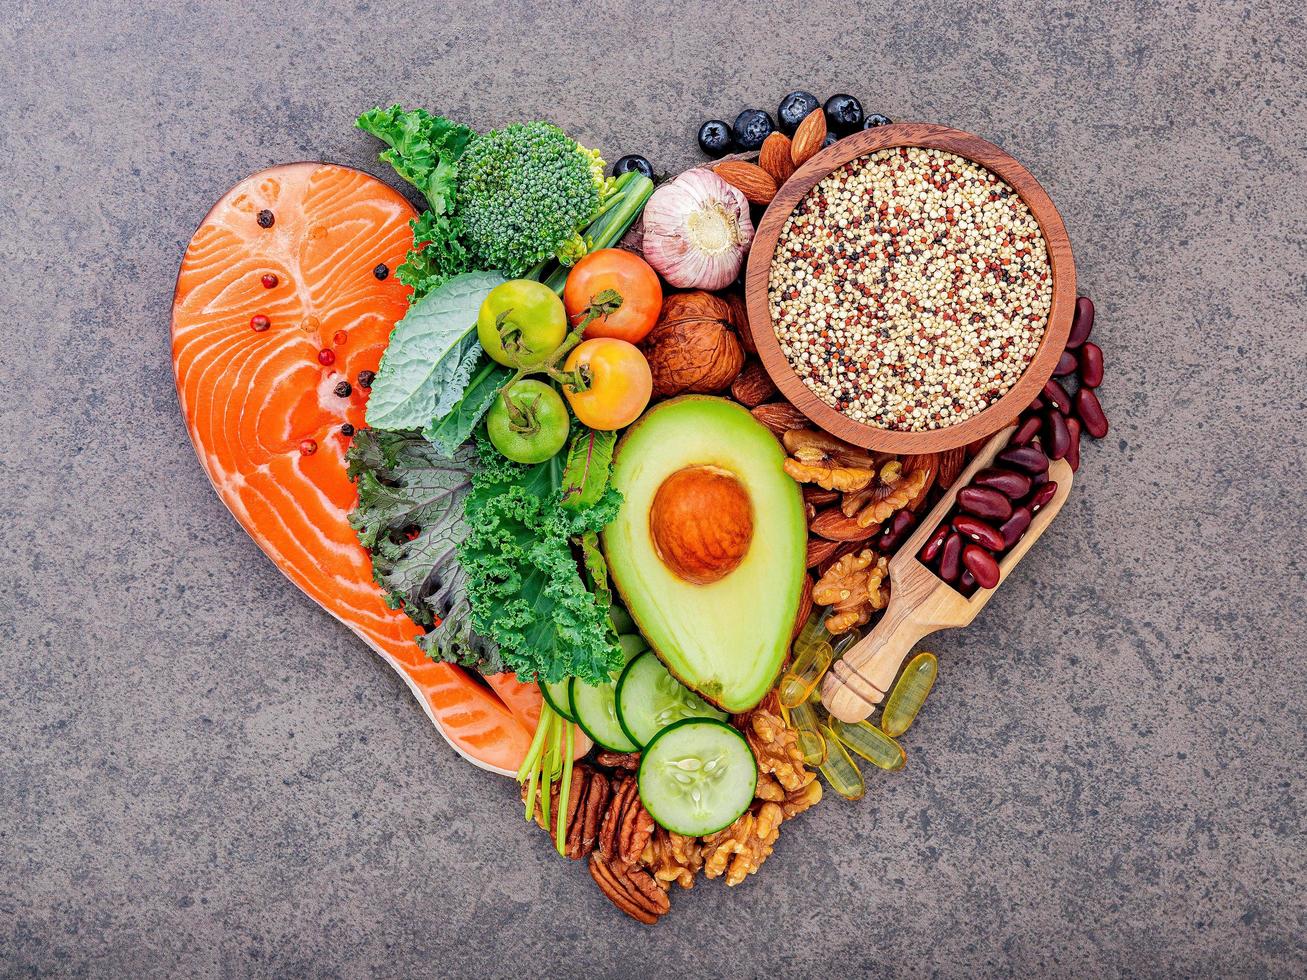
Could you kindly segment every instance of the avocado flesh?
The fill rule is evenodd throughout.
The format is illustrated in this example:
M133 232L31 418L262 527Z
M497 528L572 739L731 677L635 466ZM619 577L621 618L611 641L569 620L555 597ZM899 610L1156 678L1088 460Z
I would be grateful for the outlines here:
M687 396L658 404L630 428L617 447L611 482L624 496L617 518L603 531L602 540L612 578L640 632L666 666L683 683L720 708L733 713L751 709L772 687L787 653L802 590L807 532L800 488L783 470L785 455L774 436L741 406L720 398ZM670 475L694 465L715 467L733 474L747 492L752 507L753 533L738 565L718 580L705 584L692 584L672 571L656 551L649 525L650 507L659 488Z

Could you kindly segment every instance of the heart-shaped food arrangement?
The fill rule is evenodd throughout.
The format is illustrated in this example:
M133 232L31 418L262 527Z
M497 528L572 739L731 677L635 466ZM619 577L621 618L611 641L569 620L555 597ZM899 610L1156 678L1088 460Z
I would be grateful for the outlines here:
M699 146L718 161L657 184L644 156L623 156L612 169L552 124L530 121L483 134L421 110L369 110L357 125L389 145L380 156L424 198L420 213L387 184L347 167L302 162L275 167L242 180L213 207L182 258L173 311L173 357L181 408L202 465L232 514L283 573L397 669L445 739L474 764L518 779L526 811L624 913L651 924L668 911L671 883L690 888L699 872L735 885L763 865L784 823L821 800L823 783L850 800L865 792L858 758L883 771L904 767L901 742L936 679L936 657L911 649L929 631L969 623L1066 501L1083 434L1102 438L1102 351L1089 341L1094 305L1079 297L1062 220L1034 178L997 147L957 130L865 117L856 98L790 93L773 118L759 109L701 126Z

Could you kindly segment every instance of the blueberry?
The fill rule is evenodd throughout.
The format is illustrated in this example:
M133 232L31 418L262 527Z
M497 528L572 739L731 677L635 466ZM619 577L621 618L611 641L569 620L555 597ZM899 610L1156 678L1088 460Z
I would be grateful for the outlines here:
M793 135L798 126L807 115L819 108L820 104L814 95L805 91L795 91L786 95L781 102L778 109L777 118L781 131L789 135Z
M712 157L719 157L730 151L732 147L732 132L730 126L723 120L709 120L702 124L698 132L698 142L702 151Z
M834 132L828 132L823 141L823 149L831 146L838 142L839 138Z
M770 115L761 109L746 109L737 116L733 127L735 142L739 149L745 151L758 150L768 135L775 131L775 126Z
M837 94L830 97L823 106L829 129L846 134L861 128L863 120L863 110L857 99L847 94Z
M892 120L881 114L872 114L867 116L862 125L862 129L870 129L880 126L892 124Z
M652 166L648 159L640 155L625 155L617 160L612 169L613 176L620 176L632 171L637 172L653 180L654 174Z

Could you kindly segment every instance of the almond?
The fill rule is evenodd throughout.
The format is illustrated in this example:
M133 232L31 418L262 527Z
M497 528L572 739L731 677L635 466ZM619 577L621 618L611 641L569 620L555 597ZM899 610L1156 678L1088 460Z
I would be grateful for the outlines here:
M756 406L750 413L779 439L786 431L805 428L811 424L805 415L787 402L777 402Z
M791 148L792 161L796 169L822 149L827 133L827 129L824 112L818 108L804 118L795 132Z
M966 447L959 447L944 452L940 454L936 478L937 485L946 490L950 488L966 465Z
M844 542L862 541L880 533L880 527L878 523L862 528L857 519L844 516L839 507L834 506L817 514L810 524L810 531L814 534L829 540Z
M815 507L822 508L839 500L841 496L840 491L826 490L811 484L805 484L802 488L804 501L811 504Z
M814 568L833 556L840 546L839 542L817 537L810 537L807 544L806 559L806 567Z
M791 642L796 639L803 628L812 612L814 606L812 595L814 584L811 576L805 574L800 601L792 631Z
M730 184L740 190L751 203L764 206L770 203L777 191L777 182L771 175L757 165L742 161L727 161L715 166L714 171Z
M734 381L730 390L733 398L746 407L752 409L775 397L778 392L761 363L757 361L750 361Z
M773 177L778 185L784 184L795 170L791 155L791 139L781 132L773 132L765 140L761 148L758 162L760 167Z

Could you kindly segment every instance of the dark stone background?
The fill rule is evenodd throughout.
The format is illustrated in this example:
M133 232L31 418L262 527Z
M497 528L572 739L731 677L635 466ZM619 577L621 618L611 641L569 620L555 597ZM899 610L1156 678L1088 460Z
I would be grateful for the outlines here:
M0 21L0 294L5 298L0 411L0 955L3 973L116 976L599 975L1123 975L1302 976L1307 970L1302 480L1307 284L1307 33L1300 4L900 3L503 3L195 2L48 4L10 0ZM464 765L436 736L402 684L353 637L293 589L251 544L208 488L179 420L168 359L169 304L177 262L196 224L229 184L261 166L304 158L352 163L392 179L350 121L359 109L396 100L440 110L481 127L545 115L610 155L639 150L670 170L696 163L695 127L797 88L850 91L893 118L946 122L992 138L1030 166L1060 206L1072 235L1082 288L1097 300L1112 434L1090 449L1064 515L970 630L936 638L942 679L907 743L907 771L877 778L859 805L832 799L787 828L764 871L736 889L701 882L653 932L617 915L578 865L560 862L522 821L512 784Z

